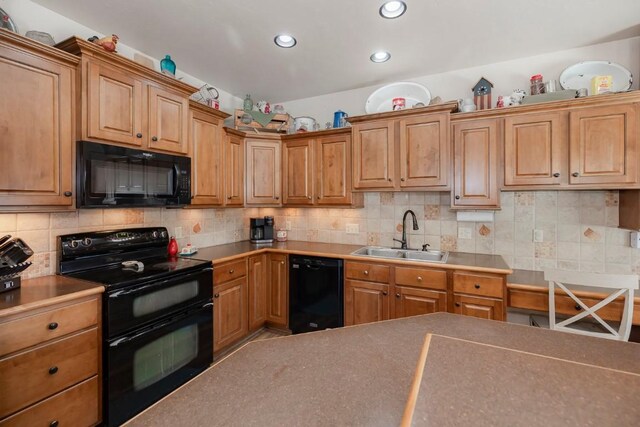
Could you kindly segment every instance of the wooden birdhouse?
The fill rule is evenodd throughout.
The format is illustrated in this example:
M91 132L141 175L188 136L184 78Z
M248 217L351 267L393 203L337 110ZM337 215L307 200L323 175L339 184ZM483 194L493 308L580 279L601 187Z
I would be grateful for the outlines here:
M483 77L475 85L472 89L474 96L474 102L477 110L491 109L492 104L491 97L491 91L493 84L489 81Z

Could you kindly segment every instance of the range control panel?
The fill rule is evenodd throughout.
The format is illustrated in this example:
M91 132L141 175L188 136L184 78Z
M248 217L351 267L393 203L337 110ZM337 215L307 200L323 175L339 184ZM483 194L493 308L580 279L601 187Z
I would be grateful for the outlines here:
M58 251L61 251L63 257L74 257L93 254L102 254L122 250L126 247L127 250L167 246L169 241L168 230L164 227L148 227L146 228L138 228L113 231L103 231L80 233L58 236Z

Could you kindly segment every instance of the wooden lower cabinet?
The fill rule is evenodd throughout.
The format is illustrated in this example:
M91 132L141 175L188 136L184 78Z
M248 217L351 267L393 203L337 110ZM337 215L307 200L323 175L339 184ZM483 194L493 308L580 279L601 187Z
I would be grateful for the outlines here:
M396 300L395 307L395 318L408 317L413 316L447 311L447 296L446 292L414 288L402 286L395 286L395 296Z
M252 256L248 258L248 297L249 301L248 316L249 330L254 331L264 326L267 319L267 254L261 254Z
M267 315L266 319L269 324L278 327L286 328L288 324L288 259L286 254L280 254L272 253L268 255L267 274Z
M344 292L345 304L345 311L344 322L346 326L362 324L385 320L390 318L389 284L375 283L352 280L346 280Z
M243 338L248 332L247 303L247 278L246 276L215 286L214 284L214 352L219 350Z
M492 320L503 320L505 315L504 302L500 300L489 298L475 297L458 294L454 294L454 312L458 314Z

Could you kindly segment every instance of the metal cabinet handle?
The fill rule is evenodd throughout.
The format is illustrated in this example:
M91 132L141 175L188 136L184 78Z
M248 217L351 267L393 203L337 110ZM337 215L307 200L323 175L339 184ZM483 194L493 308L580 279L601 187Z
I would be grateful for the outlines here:
M143 136L143 134L141 133L137 133L136 136L138 138L142 138Z
M396 298L400 298L401 297L400 293L396 293Z
M48 328L49 330L53 330L57 329L58 325L59 326L57 322L51 322L53 323L49 323Z
M388 181L391 182L392 180L392 178L388 178Z
M424 279L420 276L417 276L417 280L420 282Z
M59 423L57 420L54 420L50 422L50 427L58 427Z
M283 265L286 263L283 261L281 261L280 264Z
M576 304L574 308L579 311L580 310L582 309L580 305Z
M280 198L281 197L277 196L276 195L275 200L279 200Z
M313 198L310 196L307 197L309 201L310 200Z
M480 289L480 284L474 284L475 289Z
M158 140L159 139L155 136L154 135L151 139L153 140L151 141L155 141L154 142Z
M71 197L73 193L70 191L66 191L63 193L65 197Z
M229 274L233 274L235 270L234 269L230 269L229 272Z
M401 181L404 182L405 180L405 178L401 178Z
M369 274L368 270L364 270L363 273L364 275L368 275Z
M382 294L383 296L387 296L388 294L388 292L387 291L383 291Z
M455 197L456 200L459 200L460 198L459 194L458 196L457 194Z
M227 199L230 200L233 198L230 196L228 196Z
M214 298L219 298L219 294L217 292L215 295L214 293Z
M456 301L455 305L456 307L460 307L460 303L457 303Z
M48 371L49 374L52 375L56 374L58 371L58 367L56 366L52 366L54 367L50 367Z
M579 175L579 173L577 172L575 172L573 173L572 174L573 177L578 177Z
M557 172L553 174L553 177L557 177L556 178L560 177L560 173L557 173Z

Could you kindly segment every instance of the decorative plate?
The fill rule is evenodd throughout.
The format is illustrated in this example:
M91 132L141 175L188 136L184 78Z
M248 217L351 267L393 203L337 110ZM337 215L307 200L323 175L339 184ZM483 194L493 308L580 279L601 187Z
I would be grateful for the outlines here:
M583 88L591 89L591 79L596 76L605 75L610 75L613 77L612 92L622 92L630 89L633 81L632 75L630 71L619 64L608 61L585 61L570 66L563 71L560 76L560 83L563 89L572 89L577 90Z
M0 9L0 28L4 28L14 32L18 33L17 27L14 22L8 14L1 8Z
M366 113L368 114L392 111L393 107L392 102L394 98L405 98L406 102L406 109L410 109L415 104L420 102L428 106L431 99L430 91L424 86L420 84L411 82L397 82L382 87L373 92L366 101L365 108Z

